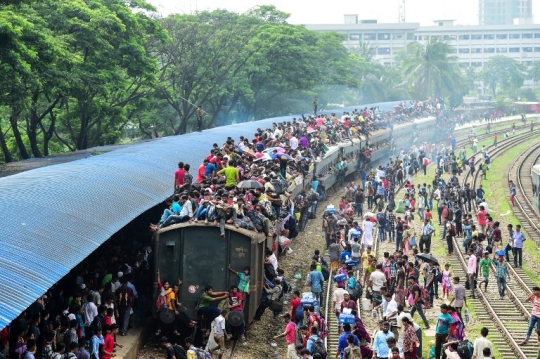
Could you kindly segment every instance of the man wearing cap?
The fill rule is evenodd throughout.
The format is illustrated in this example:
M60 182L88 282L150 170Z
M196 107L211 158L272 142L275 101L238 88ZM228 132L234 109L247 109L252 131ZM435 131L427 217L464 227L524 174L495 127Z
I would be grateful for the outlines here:
M442 350L444 344L448 342L449 327L453 322L452 318L447 312L449 307L445 304L442 304L440 308L442 312L438 315L436 327L435 344L435 358L440 359ZM446 359L446 354L443 353L443 359Z
M373 359L387 359L390 353L390 349L387 343L387 338L394 338L394 334L389 331L389 323L386 321L382 323L382 330L377 333L374 339L373 348Z
M291 321L291 317L289 313L282 314L283 319L286 324L285 331L282 333L273 337L274 340L285 337L287 342L287 356L286 354L287 359L297 359L296 351L295 347L296 339L296 327L295 323Z

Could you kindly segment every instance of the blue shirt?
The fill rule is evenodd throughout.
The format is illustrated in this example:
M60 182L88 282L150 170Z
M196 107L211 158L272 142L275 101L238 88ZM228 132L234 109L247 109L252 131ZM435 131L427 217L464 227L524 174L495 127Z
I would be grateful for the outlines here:
M308 349L311 354L313 354L313 346L314 342L318 340L319 338L319 336L317 335L311 335L308 340L307 342L306 349Z
M374 341L373 347L373 351L377 353L377 357L383 358L387 358L389 357L390 349L387 343L387 339L391 337L392 337L393 339L394 335L392 332L384 333L383 331L379 331L376 335Z
M322 283L324 280L324 278L321 272L314 270L309 273L309 282L311 286L311 291L315 293L320 293L322 290Z
M347 336L352 333L348 332L344 332L340 337L338 341L338 350L340 353L340 358L342 358L343 359L344 355L344 349L348 347ZM354 338L354 344L355 346L359 346L358 338L357 336L353 334Z
M315 191L316 193L319 183L319 181L318 180L314 180L313 182L312 180L312 187L313 191Z
M182 208L178 203L173 201L171 208L172 208L172 212L177 213L175 214L179 214L181 212L181 208Z
M205 173L207 177L210 177L212 172L216 171L216 166L212 163L209 162L206 166L206 171Z
M438 317L438 320L436 328L436 334L448 334L449 330L449 326L453 323L453 321L452 317L448 314L444 314L440 313Z

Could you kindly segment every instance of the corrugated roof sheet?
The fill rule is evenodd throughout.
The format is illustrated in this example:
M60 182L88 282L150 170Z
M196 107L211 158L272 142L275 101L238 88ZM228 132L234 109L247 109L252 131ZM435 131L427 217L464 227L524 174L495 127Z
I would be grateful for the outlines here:
M40 168L0 179L0 243L2 247L0 254L0 329L6 326L34 301L115 233L139 215L162 201L173 192L173 174L180 160L191 165L193 174L213 142L222 143L227 135L237 139L240 135L251 136L257 129L270 127L272 122L290 120L290 116L209 129L203 132L171 137L126 147L105 154L67 163ZM394 103L379 104L385 108L391 108ZM337 114L348 109L337 109Z

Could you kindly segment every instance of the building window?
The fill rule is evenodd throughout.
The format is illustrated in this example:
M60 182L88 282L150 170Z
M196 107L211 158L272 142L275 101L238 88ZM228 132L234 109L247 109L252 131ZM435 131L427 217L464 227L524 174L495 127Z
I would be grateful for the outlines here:
M468 48L461 48L457 51L460 53L461 53L465 54L470 53L470 49Z
M414 36L415 39L417 37L413 35L415 34L414 33L407 33L407 40L412 40Z
M482 53L482 48L472 48L471 51L471 53Z
M366 33L365 35L364 33L363 39L366 40L376 40L376 34L374 33Z
M509 39L520 39L520 34L512 33L510 34L509 35Z
M456 35L444 35L443 38L445 40L456 40Z
M461 62L460 61L459 66L464 67L469 67L470 65L470 63L468 62Z
M540 38L540 33L535 33L534 36L534 38Z
M507 39L508 35L506 34L497 34L496 37L498 39Z
M381 48L377 48L377 53L380 55L390 54L390 48L386 48L382 47Z
M480 40L482 39L482 35L480 34L473 34L472 36L471 34L471 39L474 40Z
M434 39L441 39L441 35L432 35L431 38Z
M520 52L520 48L518 47L511 47L510 49L509 47L509 52L512 53L516 53Z
M393 34L393 38L394 40L399 39L403 39L403 34L399 33L401 34Z
M523 47L522 50L524 52L533 52L533 48L531 47Z
M459 35L458 38L460 40L468 40L470 39L470 35Z
M484 51L482 52L487 53L493 53L495 52L495 48L484 48Z
M450 49L450 53L454 54L457 53L457 49L455 47L451 47Z
M529 39L533 38L533 34L531 33L524 33L523 35L522 33L522 38L525 39Z
M429 36L427 35L426 34L423 38L423 40L429 41Z
M378 33L378 40L390 40L390 34L388 33Z
M528 66L532 66L532 63L534 62L530 61L522 61L522 64Z
M534 47L534 52L540 52L540 47Z
M484 39L491 40L495 38L495 35L493 34L484 34Z
M482 62L471 62L471 66L477 67L481 67L482 66Z
M506 48L497 48L496 51L498 53L507 53L508 51L508 49Z
M350 40L360 40L361 38L361 34L350 34Z

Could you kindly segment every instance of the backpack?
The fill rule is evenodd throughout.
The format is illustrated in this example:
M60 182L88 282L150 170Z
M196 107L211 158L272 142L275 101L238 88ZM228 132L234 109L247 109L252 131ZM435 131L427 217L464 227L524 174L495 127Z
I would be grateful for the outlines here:
M175 345L177 344L173 345L172 345L175 355L176 359L187 359L187 357L185 349L179 345Z
M322 266L321 272L323 276L324 280L324 281L328 281L328 280L330 276L330 272L327 266Z
M259 207L264 216L268 218L272 221L276 220L277 216L275 210L269 201L263 201L259 203Z
M253 224L254 226L259 232L263 230L264 222L264 217L257 211L253 210L251 211L247 211L246 214Z
M89 329L91 330L91 333L93 333L97 330L102 330L103 324L103 318L100 316L102 315L97 315L93 320L90 325Z
M317 353L320 355L321 359L327 359L327 350L322 339L319 337L318 339L313 342L312 350L312 354L316 354Z
M167 296L166 296L159 294L157 298L155 303L158 311L167 307Z
M128 288L120 288L117 292L117 299L118 307L121 308L126 308L132 305L132 301L129 295Z
M277 275L273 265L270 263L268 263L264 265L264 271L265 277L269 280L271 280L277 276L275 275Z
M284 279L281 281L282 291L280 295L280 300L283 296L283 295L292 291L292 288Z
M420 298L422 303L426 303L429 304L429 293L427 289L425 288L421 288Z
M326 321L323 317L319 314L314 313L313 316L316 316L317 319L316 320L319 324L319 337L323 339L327 337L328 329Z
M351 297L351 299L355 301L361 298L363 292L363 288L360 280L358 278L355 283L354 288L348 290L349 293Z
M471 359L474 351L474 347L472 343L468 340L467 339L458 343L457 350L457 352L461 359Z
M206 359L207 357L207 356L206 352L202 349L198 348L193 348L195 349L188 349L193 352L194 352L195 356L194 358L197 359Z
M449 230L449 234L453 237L455 237L457 235L457 231L455 226L451 222L451 228Z
M288 187L288 183L284 180L279 179L275 179L270 182L273 186L275 191L275 194L280 195L285 193Z
M317 193L318 192L312 191L309 196L309 200L313 202L316 201L318 201L319 198L319 194Z
M386 224L386 216L381 212L379 213L378 213L376 217L378 222L380 227L381 225L383 228Z

